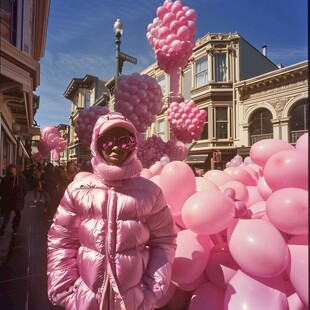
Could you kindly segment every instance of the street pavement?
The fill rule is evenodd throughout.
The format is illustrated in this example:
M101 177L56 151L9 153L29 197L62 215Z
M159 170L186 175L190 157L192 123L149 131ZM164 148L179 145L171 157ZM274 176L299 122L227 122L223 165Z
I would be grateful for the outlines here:
M43 203L39 202L33 205L33 191L28 191L26 198L25 208L23 209L21 221L17 231L17 235L12 234L11 222L15 213L11 212L11 218L4 236L0 236L0 309L7 310L34 310L65 309L61 307L53 306L49 301L47 297L47 277L46 273L47 267L47 259L46 255L47 245L47 233L51 224L48 220L47 214L43 212Z

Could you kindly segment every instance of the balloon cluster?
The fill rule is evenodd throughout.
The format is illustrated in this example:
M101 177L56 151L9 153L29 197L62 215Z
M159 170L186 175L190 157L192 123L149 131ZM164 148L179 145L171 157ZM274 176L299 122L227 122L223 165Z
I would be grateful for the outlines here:
M171 160L184 160L187 155L187 149L185 145L180 141L175 141L169 140L168 142L164 142L160 137L154 135L144 140L139 141L137 155L141 162L144 168L150 168L153 164L161 159L165 155Z
M57 128L52 126L48 126L43 129L40 134L40 139L38 142L38 152L32 155L32 159L34 162L38 162L42 159L47 158L50 154L52 151L55 157L59 156L60 153L64 151L67 145L67 141L62 137L60 132Z
M150 179L161 187L178 228L176 257L172 267L172 279L166 295L156 302L155 307L167 306L173 310L176 303L181 307L193 310L212 308L217 309L264 309L267 304L269 309L307 309L308 305L308 178L308 133L300 137L295 146L281 140L267 139L255 143L250 150L250 155L245 162L240 155L234 158L239 161L239 165L230 166L223 170L209 170L201 177L196 177L190 167L183 162L162 160L143 170L142 176Z
M99 117L108 113L109 113L109 109L107 107L103 107L95 105L89 107L82 110L79 115L77 119L77 124L75 128L75 131L78 137L82 144L88 147L90 146L91 142L92 132L95 124Z
M118 78L117 86L114 93L115 97L115 111L122 113L125 116L132 121L139 133L144 133L151 124L155 121L157 114L161 112L163 104L162 100L163 96L161 89L156 79L145 74L141 75L138 73L134 73L130 75L123 75Z
M205 124L207 113L205 110L198 108L194 101L190 100L186 100L180 103L176 102L172 102L168 109L168 122L170 123L170 127L175 136L181 141L185 143L190 143L194 140L198 140L203 130Z
M152 23L148 25L146 37L155 52L156 59L157 59L159 68L170 74L170 73L186 66L189 58L192 53L192 49L195 44L196 22L196 11L186 6L182 6L182 2L178 0L174 2L170 0L165 0L162 6L158 7L156 14L157 16Z

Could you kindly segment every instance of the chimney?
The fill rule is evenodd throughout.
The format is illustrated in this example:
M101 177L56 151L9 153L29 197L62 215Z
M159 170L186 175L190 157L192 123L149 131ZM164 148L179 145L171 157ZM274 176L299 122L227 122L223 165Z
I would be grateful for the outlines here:
M267 56L267 45L263 45L262 48L262 53L266 58Z

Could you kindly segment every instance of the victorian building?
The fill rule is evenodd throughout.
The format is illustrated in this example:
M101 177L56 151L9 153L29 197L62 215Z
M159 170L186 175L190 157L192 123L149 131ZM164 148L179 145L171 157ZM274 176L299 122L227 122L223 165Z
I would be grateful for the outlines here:
M0 107L0 161L1 165L0 176L4 175L8 164L15 163L23 170L25 162L31 157L32 139L33 136L40 134L40 131L36 124L34 117L39 105L39 97L33 93L40 84L40 60L44 55L45 46L50 4L50 0L1 0L0 5Z
M183 101L187 99L195 102L199 108L207 110L207 118L200 139L187 145L188 151L186 162L190 165L204 170L215 169L224 169L227 163L237 154L243 157L248 156L251 145L262 139L271 138L281 139L294 144L300 135L308 131L308 61L303 62L286 67L279 64L275 64L267 57L267 47L263 46L260 52L238 33L209 33L197 40L191 57L186 67L181 70L179 85L179 97L171 98L171 90L169 76L159 68L156 62L141 72L155 78L161 87L164 97L164 104L161 112L154 123L150 126L145 134L145 138L156 135L166 142L171 136L168 120L167 110L172 100ZM72 101L70 146L69 157L75 159L86 158L86 153L74 132L75 123L80 111L96 102L95 89L97 89L94 78L86 75L84 79L73 79L64 96ZM105 84L107 93L113 94L115 80L112 78ZM109 101L110 110L113 110L114 96ZM87 100L87 93L92 100ZM103 101L105 106L108 101ZM105 93L101 90L99 94Z

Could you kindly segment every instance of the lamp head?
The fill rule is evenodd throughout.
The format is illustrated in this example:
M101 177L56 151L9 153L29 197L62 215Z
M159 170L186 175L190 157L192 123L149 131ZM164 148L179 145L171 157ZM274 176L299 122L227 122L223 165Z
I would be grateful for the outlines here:
M115 23L114 22L114 27L113 27L115 35L122 35L123 31L123 26L119 18L118 17Z

